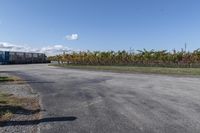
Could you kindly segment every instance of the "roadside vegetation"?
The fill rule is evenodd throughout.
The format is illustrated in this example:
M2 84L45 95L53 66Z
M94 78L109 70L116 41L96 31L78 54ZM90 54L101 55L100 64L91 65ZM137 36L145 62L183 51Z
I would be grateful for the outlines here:
M106 66L130 66L151 67L180 67L187 68L200 67L200 49L198 49L192 52L187 52L183 50L179 51L174 50L172 51L168 51L164 50L160 51L151 50L147 51L146 49L142 50L139 50L135 52L121 51L116 52L114 51L110 51L102 52L98 51L90 52L92 51L83 52L78 52L66 53L59 55L49 57L49 60L58 62L58 64L64 64L83 65Z
M179 51L174 50L172 51L168 51L164 50L160 51L151 50L147 51L146 49L142 50L139 50L135 52L121 51L116 52L112 51L102 52L98 51L90 52L92 51L83 52L85 51L80 52L64 53L63 54L49 57L50 62L51 61L56 61L58 62L57 66L62 66L68 68L82 69L95 70L102 70L120 72L132 72L145 73L168 74L175 74L196 75L200 75L200 49L195 50L191 52L187 52L183 50Z

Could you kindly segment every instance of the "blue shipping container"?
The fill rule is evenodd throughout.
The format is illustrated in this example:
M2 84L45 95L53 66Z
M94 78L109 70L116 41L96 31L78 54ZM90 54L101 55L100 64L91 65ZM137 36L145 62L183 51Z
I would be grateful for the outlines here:
M4 51L0 51L0 64L21 64L36 63L49 63L49 61L47 59L46 55L41 53L36 53L20 52L14 52Z

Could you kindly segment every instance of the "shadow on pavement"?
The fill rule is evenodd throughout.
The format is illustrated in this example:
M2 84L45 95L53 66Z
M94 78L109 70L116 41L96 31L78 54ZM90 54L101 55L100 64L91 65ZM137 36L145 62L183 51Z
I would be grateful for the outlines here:
M16 121L8 121L0 122L1 127L10 126L17 126L32 125L36 125L41 123L52 122L60 122L73 121L77 119L78 118L73 116L69 116L67 117L56 117L48 118L44 118L37 120L32 120Z

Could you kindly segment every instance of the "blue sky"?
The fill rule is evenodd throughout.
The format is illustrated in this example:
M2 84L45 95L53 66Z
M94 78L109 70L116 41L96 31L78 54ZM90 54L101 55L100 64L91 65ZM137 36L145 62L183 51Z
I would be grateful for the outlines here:
M87 50L127 50L131 47L134 49L140 49L144 48L149 49L165 49L169 50L176 49L180 49L184 47L184 43L187 43L189 50L200 48L200 0L0 0L0 42L7 42L16 45L25 45L34 48L39 48L56 45L61 45L64 47L69 47L74 49ZM73 34L78 35L78 40L67 40L65 37Z

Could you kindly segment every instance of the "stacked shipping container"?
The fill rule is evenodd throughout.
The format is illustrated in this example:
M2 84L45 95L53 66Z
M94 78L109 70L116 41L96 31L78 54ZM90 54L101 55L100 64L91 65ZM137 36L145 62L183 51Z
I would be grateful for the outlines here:
M0 64L22 64L37 63L48 63L48 61L46 55L42 53L36 53L20 52L14 52L4 51L0 51Z

